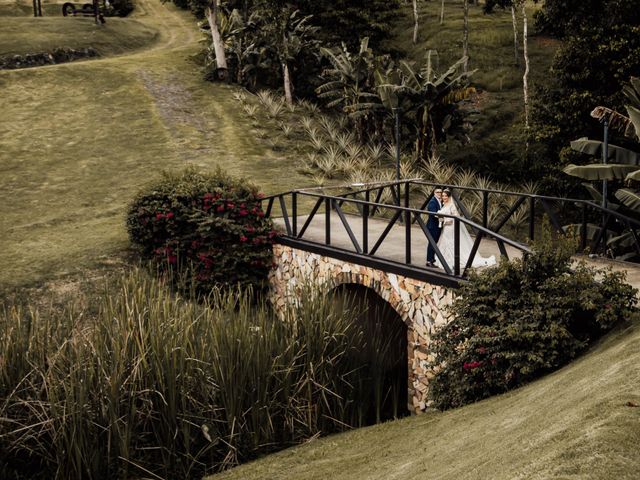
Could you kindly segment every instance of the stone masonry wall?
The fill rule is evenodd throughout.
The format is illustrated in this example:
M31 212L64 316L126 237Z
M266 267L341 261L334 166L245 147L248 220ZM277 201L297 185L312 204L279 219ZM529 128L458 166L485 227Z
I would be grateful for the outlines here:
M272 301L277 310L282 310L286 304L298 297L297 287L307 280L334 288L342 284L358 284L372 289L392 306L401 317L408 327L408 353L409 373L408 386L409 410L416 413L424 411L427 407L426 395L429 381L433 377L433 373L427 369L427 361L430 360L429 346L431 335L435 329L447 322L449 318L445 307L452 303L454 296L453 290L405 277L281 245L274 245L274 258L276 266L270 277Z

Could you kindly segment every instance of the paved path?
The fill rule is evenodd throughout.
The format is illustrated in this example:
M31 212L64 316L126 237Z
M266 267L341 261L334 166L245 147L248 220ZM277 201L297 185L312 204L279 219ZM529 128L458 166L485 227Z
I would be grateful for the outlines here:
M406 263L405 242L405 226L396 224L389 233L376 253L376 257L401 263ZM636 288L640 289L640 265L603 258L590 258L583 256L576 256L576 260L585 260L588 265L600 268L610 268L614 271L624 271L627 275L627 281ZM417 266L425 266L427 241L424 234L419 226L415 225L411 229L411 264ZM332 212L330 220L332 246L342 248L355 253L356 251L340 219L336 213ZM325 213L316 214L301 239L325 244ZM389 222L390 219L370 218L368 222L369 250L373 247ZM483 239L479 248L479 252L484 258L493 255L500 260L500 252L494 239ZM348 214L346 218L360 246L362 247L363 232L362 217ZM521 251L511 246L505 246L510 259L521 257ZM300 232L308 216L298 216L297 221L297 227ZM274 218L274 222L284 232L285 226L283 218Z

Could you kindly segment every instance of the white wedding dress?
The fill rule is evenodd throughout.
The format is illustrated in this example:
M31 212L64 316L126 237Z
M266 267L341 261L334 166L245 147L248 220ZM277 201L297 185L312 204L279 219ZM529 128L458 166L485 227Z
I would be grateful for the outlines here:
M442 230L437 245L444 258L445 261L452 271L454 270L454 222L453 218L447 217L441 217ZM460 270L462 271L465 267L469 258L474 243L464 222L459 222L460 242ZM495 265L496 261L495 256L483 257L477 252L473 260L472 267L481 267ZM456 216L461 216L452 198L448 203L441 208L438 213ZM440 268L444 268L436 255L435 265Z

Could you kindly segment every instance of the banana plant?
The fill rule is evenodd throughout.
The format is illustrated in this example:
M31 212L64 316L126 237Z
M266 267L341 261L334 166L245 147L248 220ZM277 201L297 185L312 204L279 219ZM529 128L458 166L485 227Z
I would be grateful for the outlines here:
M354 53L350 52L345 43L338 49L321 48L319 53L330 62L331 66L323 71L324 83L316 89L318 97L326 101L328 107L340 108L354 123L360 139L364 139L368 120L374 117L376 111L382 109L380 98L375 89L374 73L379 62L369 45L369 40L366 36L360 42L359 50Z
M566 174L590 181L602 180L607 181L616 180L621 182L628 181L640 181L640 78L632 77L630 83L624 87L623 92L629 103L625 105L628 116L622 114L606 107L598 106L591 112L591 116L601 121L607 121L611 130L619 132L632 144L631 148L608 144L608 161L613 159L613 163L596 163L585 165L578 165L570 164L563 170ZM585 137L571 142L571 148L576 151L601 158L604 146L604 142L589 139ZM624 188L617 191L615 197L631 210L640 214L640 203L633 201L635 197L632 190Z
M416 153L419 158L426 159L436 154L437 145L457 128L462 126L464 122L458 104L475 93L475 88L469 85L469 77L476 71L466 72L462 71L466 61L465 56L458 60L444 74L439 74L433 69L431 58L435 52L429 51L426 56L424 64L418 68L411 63L402 60L396 70L386 72L376 71L379 94L383 104L389 110L398 107L402 109L403 114L411 119L416 132Z
M591 113L592 117L601 121L606 120L610 129L621 134L630 143L630 148L613 145L607 145L608 149L607 161L613 160L613 163L596 163L585 165L569 165L564 169L564 173L589 181L612 181L625 182L629 184L640 181L640 78L632 77L628 85L623 88L623 92L628 102L625 106L628 116L606 107L598 106ZM636 231L626 230L605 240L609 250L620 252L618 257L625 260L638 257L640 251L628 251L629 247L636 246ZM632 215L640 216L640 193L636 188L618 188L613 195L628 211ZM582 138L571 142L571 149L599 158L603 157L604 142ZM584 184L594 200L598 202L603 201L603 196L590 184ZM607 207L617 209L621 206L610 202ZM595 236L599 234L600 227L596 226Z

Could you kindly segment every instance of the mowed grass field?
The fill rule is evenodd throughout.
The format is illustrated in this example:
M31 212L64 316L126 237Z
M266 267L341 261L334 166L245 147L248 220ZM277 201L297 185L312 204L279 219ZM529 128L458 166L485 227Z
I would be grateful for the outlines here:
M124 27L131 26L131 32L148 31L149 44L134 46L140 51L125 56L21 70L0 71L1 110L0 125L0 203L4 211L0 221L0 289L11 289L107 265L121 258L128 246L124 214L127 205L142 185L159 176L162 169L175 169L191 163L208 170L219 164L232 173L253 178L267 193L309 183L308 179L294 172L295 157L286 157L286 149L277 153L257 140L247 119L233 96L237 88L203 81L199 61L194 58L201 48L197 40L201 38L191 14L154 0L140 0L132 19L118 19ZM78 25L84 21L90 29L97 29L89 19L62 19L69 30L57 32L72 39ZM6 49L1 42L13 43L10 35L0 35L0 52ZM113 37L113 43L121 43L122 37ZM107 19L107 25L115 24L115 19ZM39 29L32 29L33 36L37 37Z

